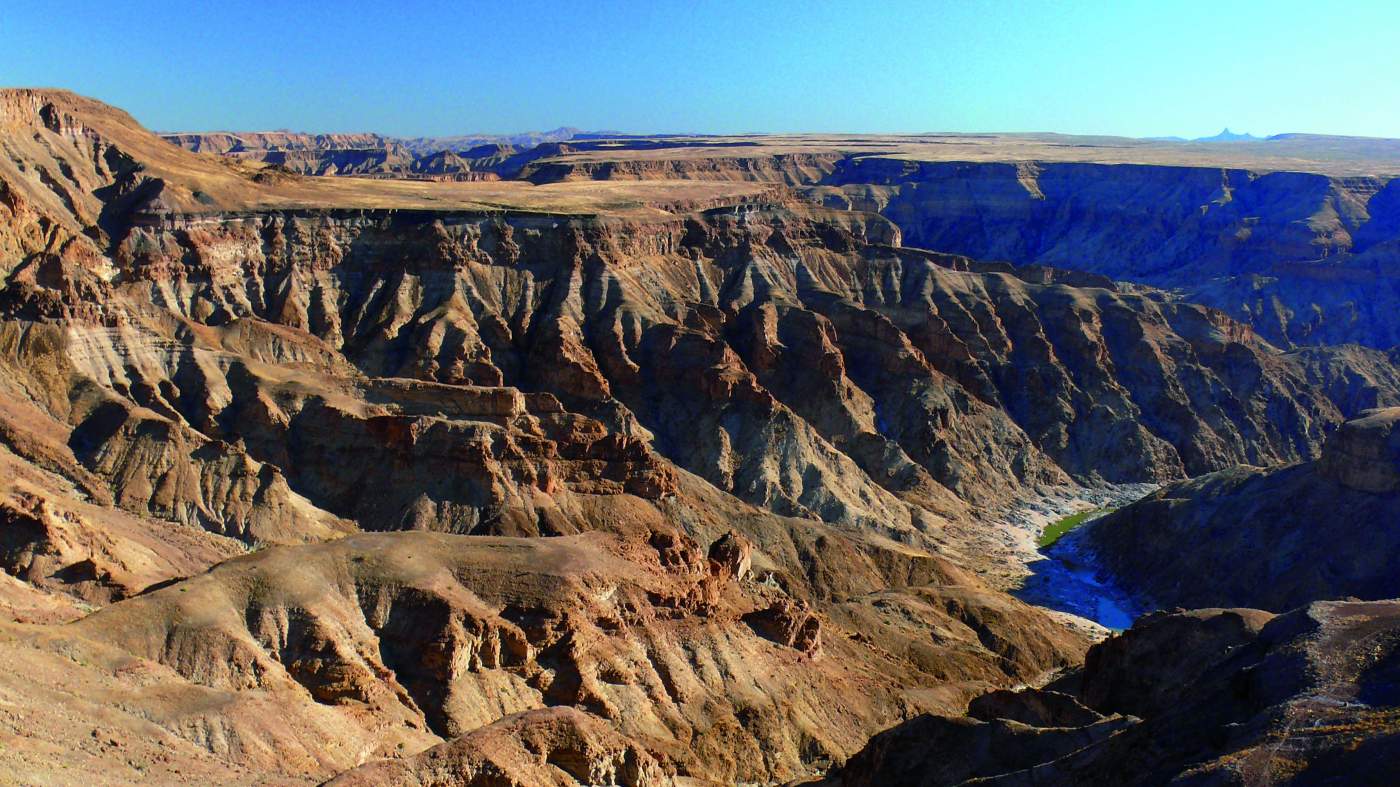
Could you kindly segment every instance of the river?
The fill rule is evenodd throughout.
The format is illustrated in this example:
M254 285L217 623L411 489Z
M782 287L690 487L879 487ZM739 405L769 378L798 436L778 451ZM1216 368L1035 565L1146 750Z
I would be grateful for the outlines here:
M1128 594L1099 572L1090 553L1084 546L1084 527L1102 514L1089 519L1048 547L1040 550L1041 559L1030 562L1026 566L1032 572L1016 595L1027 602L1079 616L1113 631L1120 631L1131 626L1134 619L1145 610L1138 609Z
M1037 535L1065 517L1078 511L1096 508L1096 513L1087 518L1048 547L1037 547L1032 543L1021 554L1027 574L1013 594L1029 603L1082 618L1112 632L1129 628L1137 616L1149 610L1139 608L1130 595L1099 570L1091 552L1084 543L1085 526L1108 513L1153 491L1156 486L1145 484L1132 484L1097 490L1089 497L1043 500L1020 511L1015 518L1018 522L1033 524Z

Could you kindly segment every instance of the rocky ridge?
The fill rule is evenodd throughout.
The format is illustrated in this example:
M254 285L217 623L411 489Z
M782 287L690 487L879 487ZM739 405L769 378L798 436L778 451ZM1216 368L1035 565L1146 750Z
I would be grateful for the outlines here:
M323 544L268 548L106 608L41 636L67 636L82 660L96 659L94 642L123 652L128 665L115 674L154 673L185 694L200 693L218 702L173 702L138 713L148 724L207 749L232 767L271 775L324 777L368 760L413 754L445 739L452 742L426 759L473 763L492 724L518 713L537 721L549 707L578 708L561 721L607 741L630 740L625 750L638 766L724 782L794 778L815 764L841 759L859 746L872 728L917 709L948 708L980 687L1016 682L1076 660L1082 644L1036 611L983 588L966 573L930 557L904 581L918 581L921 595L947 602L906 607L898 618L863 617L858 631L804 599L801 579L762 583L741 570L752 548L737 534L726 535L709 553L673 530L552 538L474 538L428 533L362 534ZM874 553L844 569L856 584L876 578L875 611L900 596ZM806 609L801 639L779 637L771 624L773 609ZM905 686L917 674L951 683L941 701L917 695ZM931 628L943 638L918 661L904 655ZM232 712L228 707L278 707L275 720ZM871 602L853 594L841 609L856 610ZM1001 632L997 643L982 640L989 627ZM129 730L134 720L117 716L111 723ZM832 703L833 691L859 701ZM372 766L376 770L418 767L411 764Z

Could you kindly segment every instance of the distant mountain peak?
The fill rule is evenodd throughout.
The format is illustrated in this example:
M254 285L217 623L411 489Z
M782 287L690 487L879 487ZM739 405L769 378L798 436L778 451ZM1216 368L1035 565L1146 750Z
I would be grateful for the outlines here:
M1227 126L1219 133L1213 136L1196 138L1194 141L1199 142L1223 142L1246 141L1254 141L1263 139L1250 133L1235 133Z

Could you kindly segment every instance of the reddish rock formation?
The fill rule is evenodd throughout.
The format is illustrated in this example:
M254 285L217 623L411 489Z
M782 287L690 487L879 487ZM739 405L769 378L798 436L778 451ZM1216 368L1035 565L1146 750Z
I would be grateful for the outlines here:
M708 551L708 557L711 572L722 577L731 578L736 581L742 581L749 576L752 566L753 543L736 531L730 530L711 544Z
M767 608L750 613L744 619L761 636L798 651L811 659L821 656L821 621L800 601L780 599Z

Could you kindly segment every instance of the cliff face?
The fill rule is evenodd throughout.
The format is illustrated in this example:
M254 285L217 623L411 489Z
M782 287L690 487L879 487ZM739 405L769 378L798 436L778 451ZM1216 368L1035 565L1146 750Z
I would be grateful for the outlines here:
M1178 289L1187 299L1226 311L1278 346L1355 343L1384 348L1400 344L1397 236L1400 231L1400 186L1394 178L1395 148L1382 140L1335 139L1314 148L1305 136L1238 146L1252 155L1209 155L1202 146L1174 148L1135 140L902 137L669 138L551 142L505 154L412 160L394 141L369 135L286 139L211 134L179 137L186 147L227 151L225 155L255 157L305 173L448 178L503 177L546 183L598 180L754 181L784 184L829 207L880 213L900 227L908 245L987 260L1075 269Z
M615 139L563 130L556 132L499 137L464 137L401 139L375 134L308 134L288 132L226 132L163 134L165 140L187 150L269 165L302 175L475 180L501 177L518 178L541 184L570 180L628 180L683 179L774 182L796 185L817 183L832 172L844 154L837 152L813 153L799 152L772 154L753 142L710 142L702 138L685 140L631 138ZM648 158L649 152L691 148L715 148L720 155ZM560 155L596 153L601 157L591 161L558 161ZM622 151L639 157L620 161L609 158ZM751 147L753 155L743 155Z
M1318 465L1321 474L1344 487L1357 491L1382 495L1400 492L1400 407L1368 411L1359 418L1347 422L1329 439Z
M1400 543L1400 413L1398 407L1363 412L1331 435L1318 461L1278 469L1237 468L1172 485L1091 525L1086 535L1107 566L1127 586L1164 605L1203 606L1245 605L1279 611L1320 599L1347 597L1378 599L1400 596L1400 583L1388 558Z
M971 164L912 162L870 157L845 161L826 181L867 199L904 229L907 243L981 258L1086 269L1120 279L1186 281L1204 276L1259 272L1281 262L1308 262L1346 252L1361 253L1391 238L1398 219L1395 189L1386 178L1340 178L1304 173L1157 166L1056 163Z
M1253 326L1268 339L1280 345L1355 342L1386 348L1400 342L1400 328L1391 317L1400 298L1394 274L1400 213L1400 183L1387 177L1341 177L1298 172L1261 172L1224 168L1042 162L998 163L921 162L865 157L844 160L813 194L827 204L877 211L900 226L909 245L1019 264L1041 264L1094 271L1111 277L1183 288L1190 298L1222 309Z
M265 151L323 151L352 149L367 150L386 147L395 144L395 140L375 133L347 133L311 134L286 131L268 132L226 132L170 133L160 135L165 140L193 152L223 155L259 153Z
M321 176L397 177L402 178L425 176L448 178L474 179L495 174L487 171L488 162L455 155L445 148L417 154L405 141L370 133L338 134L310 134L290 132L215 132L162 134L163 139L186 150L265 164L290 173Z
M527 164L519 171L519 176L538 183L583 179L603 180L624 179L682 179L755 181L778 182L790 186L806 185L821 182L835 170L844 157L838 153L797 153L707 156L700 155L681 158L638 158L630 160L564 161L546 160Z

